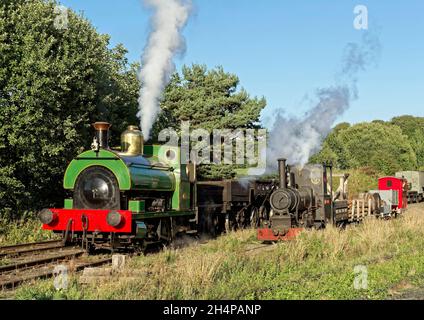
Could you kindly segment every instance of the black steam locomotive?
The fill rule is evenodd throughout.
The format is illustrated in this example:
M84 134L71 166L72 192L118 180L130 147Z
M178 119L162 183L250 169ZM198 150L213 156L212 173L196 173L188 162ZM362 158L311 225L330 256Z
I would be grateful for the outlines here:
M300 229L313 227L318 228L325 227L327 223L336 224L349 221L349 207L346 192L338 193L337 197L333 198L333 181L332 166L328 165L308 165L301 167L290 167L286 166L286 159L279 159L279 188L274 191L270 197L271 212L268 220L263 222L262 227L258 229L258 238L262 240L279 240L289 238L297 234ZM340 195L342 199L337 199Z

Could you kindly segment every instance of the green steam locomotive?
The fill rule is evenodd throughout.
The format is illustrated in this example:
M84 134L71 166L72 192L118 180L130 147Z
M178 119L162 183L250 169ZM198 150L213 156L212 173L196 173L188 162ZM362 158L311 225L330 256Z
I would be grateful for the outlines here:
M45 209L40 212L39 217L43 224L44 229L63 234L64 242L80 242L88 249L96 245L104 245L116 248L162 241L171 241L179 233L197 233L196 207L192 196L196 194L196 174L194 165L180 163L180 148L159 145L145 146L142 133L134 126L130 126L121 136L121 149L117 151L111 149L108 144L110 123L99 122L94 124L95 136L90 150L78 155L69 165L65 173L63 186L72 196L65 200L63 209Z

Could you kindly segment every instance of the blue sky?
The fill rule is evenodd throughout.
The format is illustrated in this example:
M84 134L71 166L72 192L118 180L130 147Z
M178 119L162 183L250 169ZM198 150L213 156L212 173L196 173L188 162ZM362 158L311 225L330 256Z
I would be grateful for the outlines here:
M374 0L363 1L337 0L264 0L260 1L246 0L194 0L193 14L184 32L187 44L186 55L175 59L178 69L184 64L201 63L211 68L220 65L227 71L237 74L243 87L253 95L266 97L268 105L263 114L264 125L270 125L278 109L284 109L286 113L301 116L310 106L305 97L313 97L316 89L334 84L334 75L339 68L343 49L347 43L360 41L362 32L353 28L353 8L359 4L368 6L370 29L379 26L382 52L378 65L361 74L358 83L359 99L353 102L350 108L339 120L353 123L378 119L386 120L405 113L424 117L424 0L392 0L388 1ZM132 61L139 61L148 36L150 12L142 5L142 0L60 0L62 4L84 14L100 32L110 34L112 45L122 42L129 51L128 58Z

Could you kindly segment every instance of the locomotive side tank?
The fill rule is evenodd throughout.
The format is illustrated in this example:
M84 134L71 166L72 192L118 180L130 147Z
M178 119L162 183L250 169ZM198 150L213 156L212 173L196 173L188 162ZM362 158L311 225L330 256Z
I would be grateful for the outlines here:
M82 186L77 185L77 180L82 180L93 183L90 179L96 179L96 172L99 176L104 172L108 171L113 174L117 182L120 191L127 191L131 190L140 191L154 191L171 192L175 190L175 177L171 167L158 166L151 162L146 158L142 156L122 156L117 153L110 150L100 150L98 151L87 151L81 154L70 163L65 173L64 180L64 189L71 190L81 187L85 190L90 185ZM102 191L99 189L92 189L93 195L96 196L96 192Z

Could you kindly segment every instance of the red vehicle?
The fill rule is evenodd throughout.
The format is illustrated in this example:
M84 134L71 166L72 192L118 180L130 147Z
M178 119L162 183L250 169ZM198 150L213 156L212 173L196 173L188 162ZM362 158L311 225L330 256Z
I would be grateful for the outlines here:
M392 212L400 213L406 210L408 201L407 200L408 188L408 184L407 180L403 178L389 177L384 177L379 179L378 183L378 187L380 191L392 191L391 193L389 192L388 195L384 195L383 192L380 192L380 195L386 206L389 206Z

